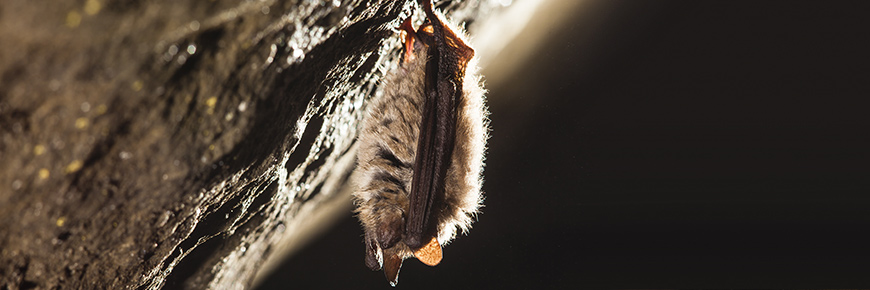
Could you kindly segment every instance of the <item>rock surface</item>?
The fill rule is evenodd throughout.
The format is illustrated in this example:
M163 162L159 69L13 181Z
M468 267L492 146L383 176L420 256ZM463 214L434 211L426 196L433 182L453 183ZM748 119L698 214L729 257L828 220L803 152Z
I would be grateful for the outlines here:
M354 160L353 140L365 101L375 94L379 78L395 64L401 44L393 28L412 11L413 1L121 1L91 0L64 2L9 0L0 5L0 250L0 289L159 289L164 287L198 289L249 288L265 260L311 223L320 206L331 202L346 210L350 201L338 190L347 182ZM439 8L469 24L497 4L485 1L440 1Z

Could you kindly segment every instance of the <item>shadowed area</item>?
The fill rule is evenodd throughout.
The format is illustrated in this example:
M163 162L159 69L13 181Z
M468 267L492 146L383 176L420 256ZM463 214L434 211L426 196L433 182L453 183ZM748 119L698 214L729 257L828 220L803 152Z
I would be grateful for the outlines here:
M866 51L870 48L858 37L867 25L866 4L858 1L830 3L783 1L608 1L612 6L574 12L575 18L555 29L540 32L547 41L508 79L488 88L493 131L485 172L485 208L470 233L444 248L442 263L432 268L410 259L403 266L399 286L417 289L744 288L859 288L869 283L864 258L868 256L867 237L870 181L866 164L870 163L865 96L869 95ZM279 289L282 283L296 283L310 289L388 289L380 274L368 271L362 263L361 229L349 214L340 225L297 256L288 260L266 289Z

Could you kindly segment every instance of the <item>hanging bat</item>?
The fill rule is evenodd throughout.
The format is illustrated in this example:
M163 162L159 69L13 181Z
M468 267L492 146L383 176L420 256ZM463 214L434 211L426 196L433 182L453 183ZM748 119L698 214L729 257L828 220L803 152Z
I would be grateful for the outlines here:
M474 52L466 43L462 31L445 21L445 17L433 11L431 0L420 0L427 20L415 31L408 17L400 28L406 32L403 59L398 69L388 74L382 84L383 94L371 101L361 128L358 140L360 144L357 169L360 173L359 188L354 194L357 215L365 230L365 263L372 270L384 269L385 276L393 287L397 284L399 271L404 259L413 257L430 266L438 265L442 257L442 248L456 236L457 231L467 232L482 203L481 189L484 154L488 132L488 122L481 79L478 74Z

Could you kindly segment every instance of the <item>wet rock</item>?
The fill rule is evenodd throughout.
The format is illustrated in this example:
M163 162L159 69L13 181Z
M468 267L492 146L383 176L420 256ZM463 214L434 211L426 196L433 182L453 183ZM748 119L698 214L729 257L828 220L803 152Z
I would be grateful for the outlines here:
M353 140L365 101L375 93L379 78L397 62L400 43L393 29L411 10L412 1L121 1L87 0L39 5L31 1L11 0L0 5L0 250L0 288L98 288L107 289L210 288L247 288L266 259L312 220L306 218L326 203L349 209L348 197L340 191L353 165ZM442 1L439 7L471 22L484 1Z

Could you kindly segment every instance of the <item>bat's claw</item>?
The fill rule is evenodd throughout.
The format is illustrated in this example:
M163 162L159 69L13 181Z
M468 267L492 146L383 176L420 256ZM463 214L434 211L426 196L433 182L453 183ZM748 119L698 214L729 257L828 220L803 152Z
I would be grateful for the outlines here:
M414 52L414 43L417 38L417 34L411 23L411 18L409 15L398 28L405 31L406 33L404 41L404 61L407 62L413 61L415 57Z

